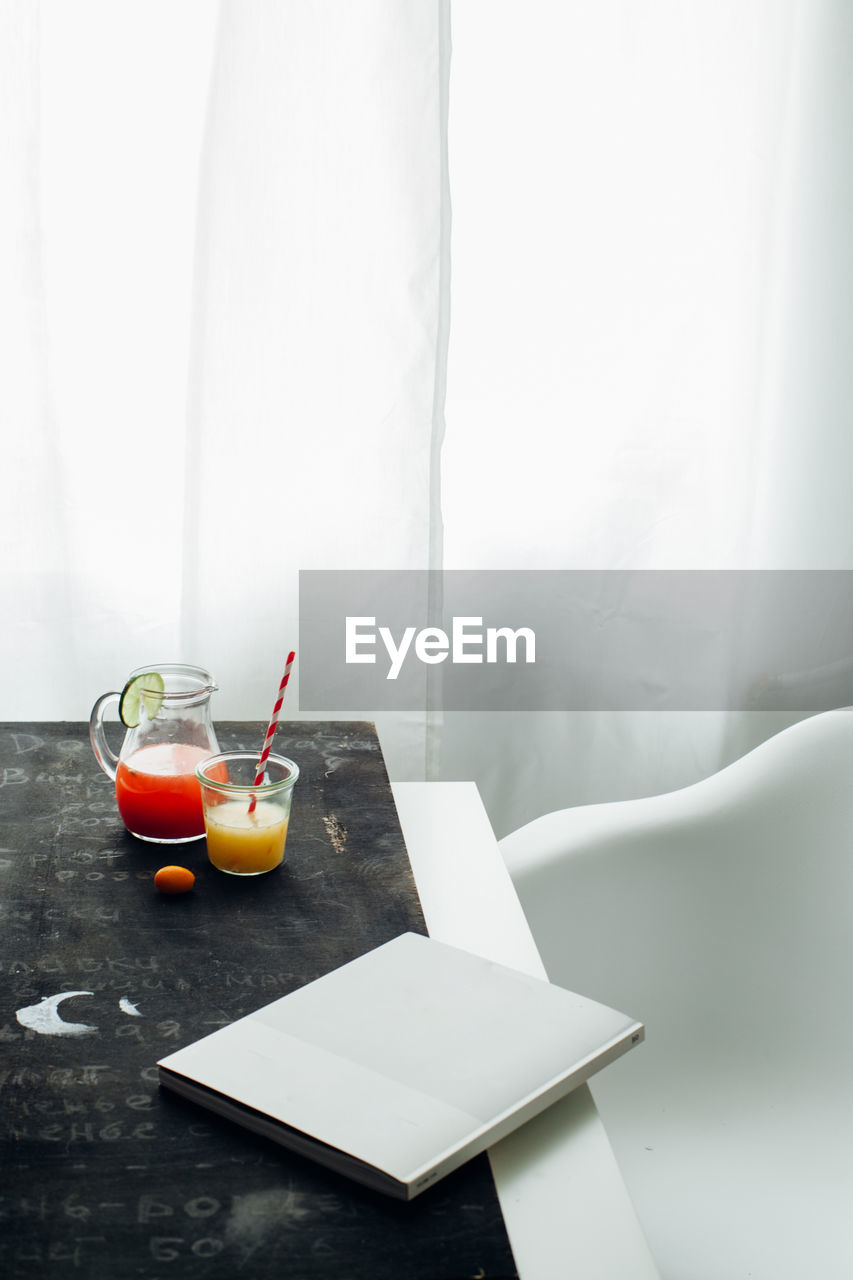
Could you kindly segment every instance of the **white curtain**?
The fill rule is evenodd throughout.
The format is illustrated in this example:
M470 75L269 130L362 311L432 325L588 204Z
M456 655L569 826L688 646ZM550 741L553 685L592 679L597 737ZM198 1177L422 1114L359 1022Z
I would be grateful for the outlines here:
M0 399L4 492L0 513L0 715L7 719L84 719L95 697L139 664L174 657L209 665L219 681L215 716L264 720L296 629L299 568L848 568L853 557L851 400L853 311L853 8L843 0L641 0L409 3L392 0L178 0L0 0ZM551 807L665 790L709 773L785 722L779 715L558 713L395 715L380 720L392 775L475 778L499 834Z
M19 276L0 304L14 341L11 362L22 384L4 388L2 412L14 470L3 559L3 716L83 719L100 690L120 686L130 668L173 657L210 667L219 684L213 715L266 721L288 651L298 640L297 574L305 568L427 568L435 536L442 397L437 381L447 250L442 216L448 16L444 4L400 5L393 0L224 3L114 0L2 4L4 76L17 135L6 162L16 186L4 247ZM399 714L384 729L390 765L398 776L424 776L425 716ZM285 714L294 716L300 698L297 661Z
M853 235L853 7L842 0L615 0L561 5L534 0L524 6L455 4L451 88L452 306L443 497L446 567L589 569L816 569L853 567ZM550 808L665 791L708 775L790 721L782 712L446 715L441 768L453 777L475 769L493 821L502 834Z

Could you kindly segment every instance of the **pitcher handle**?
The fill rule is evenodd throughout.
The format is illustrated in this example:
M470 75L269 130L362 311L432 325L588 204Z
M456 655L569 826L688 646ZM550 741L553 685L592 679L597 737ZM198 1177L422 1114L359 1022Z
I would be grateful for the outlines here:
M107 742L104 725L104 713L107 707L113 702L118 702L121 694L116 691L103 694L95 703L90 716L89 727L90 740L95 757L99 765L111 780L115 781L119 760Z

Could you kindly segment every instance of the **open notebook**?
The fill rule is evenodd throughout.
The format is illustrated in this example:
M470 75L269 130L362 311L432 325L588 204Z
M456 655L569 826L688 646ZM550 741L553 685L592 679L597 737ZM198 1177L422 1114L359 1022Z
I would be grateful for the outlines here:
M160 1083L222 1115L388 1194L407 1200L501 1138L643 1039L644 1026L631 1018L580 995L415 933L405 933L259 1010L160 1060Z

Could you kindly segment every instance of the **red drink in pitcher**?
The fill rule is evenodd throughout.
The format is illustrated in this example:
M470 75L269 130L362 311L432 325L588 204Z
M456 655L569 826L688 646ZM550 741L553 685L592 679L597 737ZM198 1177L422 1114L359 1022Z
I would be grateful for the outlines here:
M195 771L196 766L211 755L210 749L187 744L162 742L142 747L125 759L120 760L116 772L116 799L122 821L132 834L155 841L177 841L197 838L205 833L200 787Z

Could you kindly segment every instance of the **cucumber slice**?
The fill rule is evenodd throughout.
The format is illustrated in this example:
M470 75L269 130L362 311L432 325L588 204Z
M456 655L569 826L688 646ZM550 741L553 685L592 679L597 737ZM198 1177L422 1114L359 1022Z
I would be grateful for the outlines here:
M122 722L128 727L135 727L140 723L142 706L148 719L154 720L162 704L165 687L163 677L156 671L136 676L126 683L120 697L119 706L119 715Z

